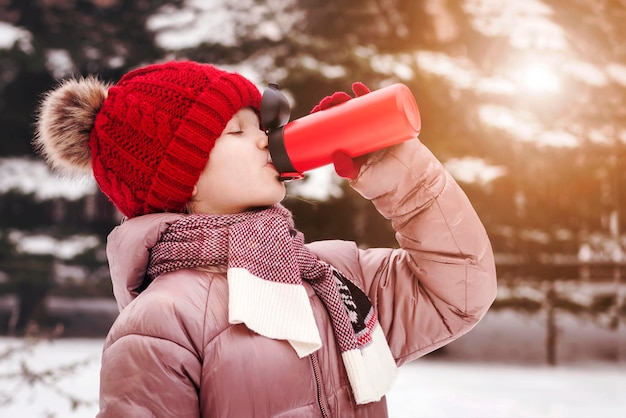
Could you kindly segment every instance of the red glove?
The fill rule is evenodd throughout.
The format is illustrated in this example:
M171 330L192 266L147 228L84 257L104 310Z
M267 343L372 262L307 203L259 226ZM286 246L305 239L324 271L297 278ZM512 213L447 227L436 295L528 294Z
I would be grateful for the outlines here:
M346 93L340 90L340 92L336 92L329 96L324 97L320 102L320 103L313 108L310 113L314 113L321 110L324 110L352 99L353 98ZM355 97L359 97L371 92L370 91L369 88L360 82L355 82L352 86L352 90L355 96Z
M333 156L333 163L337 174L344 178L353 179L357 176L360 170L361 166L367 158L364 156L353 158L342 152L336 152ZM314 113L323 110L327 109L352 99L352 97L343 91L339 91L323 98L318 105L313 108L310 113ZM365 84L360 82L356 82L352 84L352 90L355 97L359 97L371 92Z

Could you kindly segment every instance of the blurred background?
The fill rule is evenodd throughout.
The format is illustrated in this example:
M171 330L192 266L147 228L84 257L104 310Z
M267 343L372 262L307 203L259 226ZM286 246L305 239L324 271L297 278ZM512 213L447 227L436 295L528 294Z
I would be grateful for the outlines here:
M292 119L306 115L321 98L338 90L350 91L352 81L362 81L373 90L401 81L414 93L422 118L421 138L464 188L484 223L495 249L500 291L492 309L473 332L431 355L434 361L520 364L524 366L603 364L626 372L626 232L622 226L626 217L626 41L626 1L616 0L359 0L205 0L0 0L0 336L0 409L12 401L3 379L16 379L25 373L1 372L28 338L87 339L99 345L116 316L104 248L107 235L122 217L98 190L92 179L66 179L51 172L31 148L36 106L44 93L66 77L95 74L112 83L135 66L171 59L193 59L240 72L262 89L271 81L279 84L292 103ZM328 166L311 172L305 180L289 183L286 202L308 241L333 238L355 240L361 247L397 246L392 230L367 201L358 197Z

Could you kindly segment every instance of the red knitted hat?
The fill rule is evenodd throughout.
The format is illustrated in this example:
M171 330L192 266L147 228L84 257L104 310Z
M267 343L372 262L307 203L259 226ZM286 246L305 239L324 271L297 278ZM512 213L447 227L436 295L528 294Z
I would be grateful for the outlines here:
M243 107L251 107L259 114L261 95L255 85L241 75L224 71L207 64L191 62L170 62L148 66L129 72L114 86L109 89L107 97L96 117L89 141L93 173L100 188L124 215L129 217L158 212L180 212L191 197L193 188L205 166L216 140L220 136L229 120Z

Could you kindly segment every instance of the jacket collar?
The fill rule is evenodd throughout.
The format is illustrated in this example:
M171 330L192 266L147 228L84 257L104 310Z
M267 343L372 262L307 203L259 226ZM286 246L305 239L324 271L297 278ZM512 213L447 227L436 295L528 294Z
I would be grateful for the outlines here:
M141 216L125 220L108 235L106 250L114 293L120 311L139 294L144 281L151 248L156 244L162 234L171 224L185 216L184 214L166 213L160 213Z

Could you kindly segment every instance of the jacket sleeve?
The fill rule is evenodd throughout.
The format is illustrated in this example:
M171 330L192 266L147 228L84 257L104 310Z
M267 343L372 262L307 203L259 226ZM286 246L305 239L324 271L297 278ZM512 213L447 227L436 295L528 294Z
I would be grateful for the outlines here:
M122 417L174 417L195 418L199 417L199 402L192 369L185 366L199 362L190 351L173 342L159 338L135 334L130 334L116 341L104 351L103 355L100 378L100 411L97 418Z
M415 359L448 343L466 333L481 319L496 297L496 273L492 249L484 227L464 192L436 158L419 140L415 139L390 148L380 157L362 168L358 177L351 181L351 186L363 196L371 201L384 217L391 220L400 249L357 250L363 286L377 309L379 320L398 364Z

